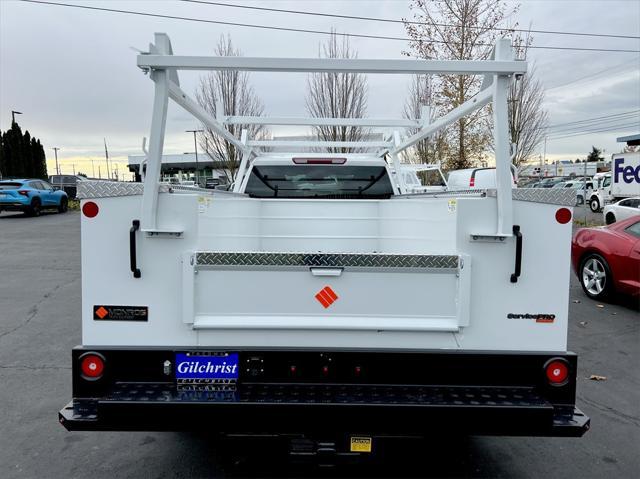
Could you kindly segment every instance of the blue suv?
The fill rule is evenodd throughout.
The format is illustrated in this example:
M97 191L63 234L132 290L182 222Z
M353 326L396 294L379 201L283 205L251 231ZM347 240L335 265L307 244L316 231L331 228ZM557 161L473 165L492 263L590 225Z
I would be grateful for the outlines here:
M30 216L39 216L42 210L47 209L56 209L59 213L63 213L67 211L68 203L68 195L63 191L55 190L50 184L45 181L38 179L12 179L10 180L0 180L0 213L4 210L13 211L21 211Z

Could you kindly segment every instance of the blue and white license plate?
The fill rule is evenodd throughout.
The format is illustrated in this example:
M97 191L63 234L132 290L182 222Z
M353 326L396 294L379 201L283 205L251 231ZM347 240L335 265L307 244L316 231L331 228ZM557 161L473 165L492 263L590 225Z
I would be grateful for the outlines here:
M182 353L176 353L176 380L224 380L228 381L237 380L239 372L239 357L238 353L216 353L212 355L201 355Z

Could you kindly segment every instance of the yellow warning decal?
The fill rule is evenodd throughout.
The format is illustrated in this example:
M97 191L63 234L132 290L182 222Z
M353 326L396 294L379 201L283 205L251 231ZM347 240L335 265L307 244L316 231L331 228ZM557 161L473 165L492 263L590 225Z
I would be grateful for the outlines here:
M370 453L372 450L372 439L369 437L351 437L350 442L350 452L363 452Z

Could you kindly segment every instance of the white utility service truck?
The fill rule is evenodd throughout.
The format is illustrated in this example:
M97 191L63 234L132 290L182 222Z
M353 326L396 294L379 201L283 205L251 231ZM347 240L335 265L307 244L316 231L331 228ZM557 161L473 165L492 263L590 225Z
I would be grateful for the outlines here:
M82 202L82 345L72 350L73 398L59 413L60 422L69 430L208 430L222 434L305 440L289 442L293 454L366 454L386 440L401 436L431 436L443 431L478 434L580 436L589 428L589 420L575 405L577 356L567 350L571 223L575 192L562 189L512 189L507 118L507 87L526 71L526 62L516 61L509 40L498 40L491 61L455 61L209 57L175 56L167 36L158 33L148 52L137 56L137 64L156 84L145 183L84 182L78 186ZM179 87L178 70L482 75L482 91L447 115L429 124L418 119L211 117ZM414 192L403 181L401 161L406 149L493 100L496 188ZM230 192L159 183L167 108L169 98L243 152L236 181ZM268 141L230 135L228 124L355 125L396 130L386 141ZM359 154L305 153L311 148L358 148ZM264 146L288 147L290 153L259 153Z
M634 152L613 154L611 164L611 172L602 175L598 175L598 186L591 194L589 198L589 204L592 211L595 212L600 211L605 204L615 202L622 199L640 196L640 151Z

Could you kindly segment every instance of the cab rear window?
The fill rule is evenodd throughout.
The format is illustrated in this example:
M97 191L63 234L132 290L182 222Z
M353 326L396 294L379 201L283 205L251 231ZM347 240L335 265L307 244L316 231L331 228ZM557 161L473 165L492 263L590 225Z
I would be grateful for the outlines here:
M342 199L346 198L363 199L379 199L389 198L394 192L385 166L308 165L256 165L252 169L245 192L252 197L261 198L329 198Z

